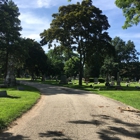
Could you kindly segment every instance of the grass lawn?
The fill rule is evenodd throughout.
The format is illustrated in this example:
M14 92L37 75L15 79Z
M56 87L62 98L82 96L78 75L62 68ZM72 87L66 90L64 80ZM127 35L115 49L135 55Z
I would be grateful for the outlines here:
M106 88L104 83L98 84L89 83L87 86L83 81L83 85L81 86L78 85L78 80L74 80L76 81L72 82L76 84L61 85L57 84L60 83L55 81L56 80L46 80L45 82L41 82L40 80L35 81L38 82L46 84L49 84L61 86L64 86L72 88L85 90L93 92L94 94L98 94L114 99L124 103L133 107L140 110L140 89L137 89L136 86L140 86L140 84L135 82L131 83L129 87L126 87L125 83L121 83L121 85L122 89L117 90L114 88L108 88L108 89ZM90 86L92 85L93 87Z
M25 112L31 108L37 101L40 97L40 93L39 90L35 89L35 88L23 85L21 86L24 87L24 90L21 91L17 90L17 87L11 88L0 88L0 91L6 90L8 95L7 97L0 97L0 130L4 129L5 128L14 120L18 117L19 117Z

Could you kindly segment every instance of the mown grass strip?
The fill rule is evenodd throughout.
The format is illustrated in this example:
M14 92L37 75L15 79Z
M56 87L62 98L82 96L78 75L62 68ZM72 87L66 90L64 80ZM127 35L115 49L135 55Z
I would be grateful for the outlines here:
M8 96L6 97L0 97L0 130L4 129L5 128L14 120L18 117L19 117L25 112L31 108L37 101L40 97L40 93L38 89L31 87L23 85L21 86L25 89L21 91L16 88L18 87L10 88L0 88L0 91L5 90L7 91Z

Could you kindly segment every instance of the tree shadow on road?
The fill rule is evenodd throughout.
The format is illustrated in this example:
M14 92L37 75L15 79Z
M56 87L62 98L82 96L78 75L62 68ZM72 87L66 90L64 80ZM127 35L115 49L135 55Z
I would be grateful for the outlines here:
M53 139L51 140L73 140L67 136L61 131L48 131L45 133L39 133L39 136L42 137L52 137Z
M99 129L96 131L95 131L99 136L101 140L122 140L121 136L128 138L134 138L139 140L140 138L140 124L137 124L123 121L120 119L112 117L105 115L93 115L91 116L95 119L89 121L85 120L87 121L83 120L69 121L69 123L73 123L81 125L83 124L94 125Z
M6 132L4 133L0 133L0 140L32 140L30 139L28 138L30 137L26 137L22 135L15 135L15 136L11 133Z
M40 89L41 93L44 95L50 95L65 94L72 94L81 95L94 94L91 92L82 90L69 88L67 87L60 87L54 86L56 87L52 86L46 85L48 86L45 86L41 88Z

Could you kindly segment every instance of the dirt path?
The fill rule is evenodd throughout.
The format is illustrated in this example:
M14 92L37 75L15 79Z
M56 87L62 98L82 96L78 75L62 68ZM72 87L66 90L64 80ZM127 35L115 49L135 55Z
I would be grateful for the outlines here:
M130 112L126 111L122 112L117 107L127 107L126 105L102 96L94 94L92 94L89 92L61 87L40 84L34 83L28 83L26 84L34 86L40 89L43 94L40 101L34 106L32 110L29 111L16 121L15 121L13 126L6 131L0 134L0 140L140 140L140 113Z

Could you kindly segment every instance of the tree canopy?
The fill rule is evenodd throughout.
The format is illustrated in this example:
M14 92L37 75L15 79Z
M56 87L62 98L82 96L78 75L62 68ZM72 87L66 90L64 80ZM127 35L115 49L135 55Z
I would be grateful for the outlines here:
M118 7L121 8L126 19L125 24L124 22L123 28L125 29L129 27L130 27L135 24L136 26L140 21L140 1L138 0L116 0L115 2Z
M22 28L21 28L20 24L20 20L18 18L19 14L20 16L19 10L17 6L13 1L9 0L0 0L0 49L1 49L0 53L5 54L2 57L2 61L4 61L3 68L4 66L4 73L5 71L4 77L6 77L7 72L8 62L11 57L13 58L17 56L15 55L14 54L15 48L17 45L20 39L20 32Z
M41 75L39 74L44 75L47 69L47 57L45 53L40 44L39 42L38 44L38 42L28 38L28 39L25 40L27 49L28 49L28 53L25 64L25 69L29 69L28 70L32 76L32 79L34 79L34 75L38 76Z

